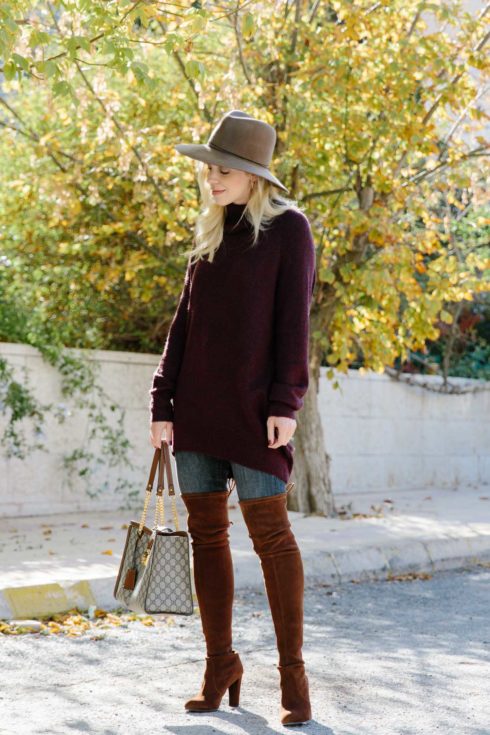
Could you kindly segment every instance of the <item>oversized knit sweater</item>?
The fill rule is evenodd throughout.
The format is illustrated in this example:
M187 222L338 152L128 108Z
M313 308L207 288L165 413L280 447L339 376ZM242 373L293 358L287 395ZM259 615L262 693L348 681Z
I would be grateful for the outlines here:
M233 203L226 206L223 238L212 262L205 257L187 267L184 284L150 391L150 412L152 421L173 421L174 440L171 451L187 450L201 452L270 473L288 483L293 466L294 440L274 449L268 447L267 416L295 418L308 387L310 309L316 277L314 244L309 221L303 213L290 209L275 218L267 230L261 232L257 243L252 247L253 227L242 215L246 205Z

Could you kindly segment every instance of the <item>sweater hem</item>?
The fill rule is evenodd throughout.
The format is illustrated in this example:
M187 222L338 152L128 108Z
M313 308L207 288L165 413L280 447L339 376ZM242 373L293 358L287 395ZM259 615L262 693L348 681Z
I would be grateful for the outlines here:
M288 484L291 473L288 466L288 459L283 455L262 460L260 456L251 456L250 453L242 453L231 447L228 451L224 446L220 449L208 445L204 442L179 440L175 440L175 430L174 433L174 444L172 445L171 454L175 457L175 451L188 451L201 452L217 458L231 462L235 462L251 469L257 470L271 474ZM281 448L273 450L267 450L271 452L279 452ZM291 471L292 469L292 456L291 458Z

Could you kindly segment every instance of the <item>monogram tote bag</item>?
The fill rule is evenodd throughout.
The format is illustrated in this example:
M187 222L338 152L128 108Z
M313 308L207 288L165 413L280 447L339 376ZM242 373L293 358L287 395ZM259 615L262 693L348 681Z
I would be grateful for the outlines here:
M152 614L167 613L190 615L194 612L190 566L190 554L189 533L179 529L179 521L177 513L168 442L162 441L160 448L155 450L145 494L144 505L140 521L130 521L125 544L113 594L116 600L135 612ZM167 468L168 494L171 499L174 524L174 528L165 526L164 499L164 468ZM154 525L150 528L145 525L148 507L152 493L157 467L158 473Z

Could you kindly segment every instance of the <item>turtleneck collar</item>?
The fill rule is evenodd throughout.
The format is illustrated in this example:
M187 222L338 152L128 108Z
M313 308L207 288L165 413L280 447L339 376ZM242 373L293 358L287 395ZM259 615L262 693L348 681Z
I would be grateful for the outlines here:
M238 204L233 202L225 206L224 232L232 232L234 233L244 231L251 226L245 215L242 217L246 207L246 204Z

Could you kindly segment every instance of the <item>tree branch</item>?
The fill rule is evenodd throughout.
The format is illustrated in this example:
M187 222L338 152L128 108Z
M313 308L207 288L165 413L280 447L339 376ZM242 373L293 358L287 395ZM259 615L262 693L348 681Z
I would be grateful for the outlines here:
M250 85L252 84L252 80L246 65L243 53L242 44L242 39L241 34L239 28L238 15L238 11L234 14L233 21L233 26L236 40L237 44L238 54L239 61L248 84Z
M312 199L335 195L336 194L343 193L349 191L353 191L355 190L351 187L346 186L332 190L328 190L315 192L311 192L306 194L301 198L301 202L306 202Z

